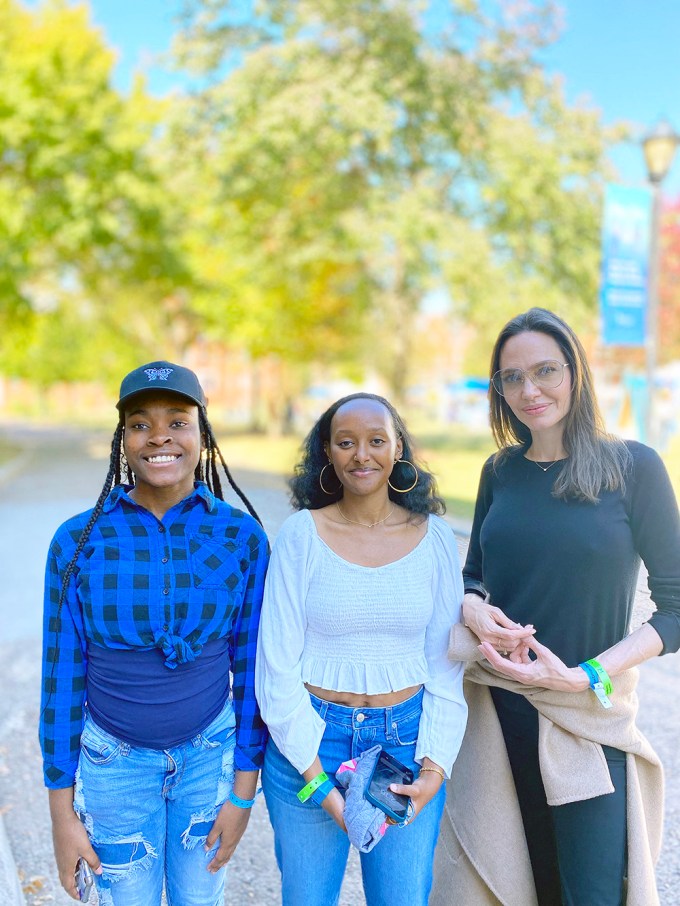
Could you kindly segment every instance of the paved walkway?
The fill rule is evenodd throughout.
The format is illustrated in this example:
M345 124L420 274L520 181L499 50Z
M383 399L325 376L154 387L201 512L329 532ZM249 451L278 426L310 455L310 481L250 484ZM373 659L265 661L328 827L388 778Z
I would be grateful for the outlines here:
M3 629L0 646L0 807L9 842L5 839L0 820L0 906L14 906L20 902L18 889L12 889L14 863L19 873L27 906L64 905L74 903L60 888L53 859L46 793L42 785L37 734L40 658L42 574L47 545L58 524L73 513L93 505L106 471L109 438L76 431L3 428L31 449L31 453L8 471L0 470L0 544L3 580L0 589L0 616ZM680 747L677 740L680 723L680 660L676 655L652 661L643 668L640 690L642 706L640 724L665 762L667 773L667 817L664 849L658 871L662 906L680 906ZM248 830L232 861L224 906L277 906L280 902L271 831L262 798L255 806ZM238 471L237 477L261 515L271 538L289 511L283 481L273 476ZM352 855L350 861L340 906L363 905L357 857ZM648 598L641 588L636 614L639 621L648 610ZM222 445L228 460L228 439Z

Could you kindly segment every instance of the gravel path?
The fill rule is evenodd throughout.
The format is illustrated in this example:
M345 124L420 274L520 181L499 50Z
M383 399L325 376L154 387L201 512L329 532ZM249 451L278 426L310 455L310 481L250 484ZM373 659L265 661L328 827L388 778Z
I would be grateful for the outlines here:
M108 439L74 431L4 427L13 437L31 448L24 467L0 474L0 548L3 552L3 581L0 587L0 616L3 630L0 648L0 806L29 906L73 904L59 886L52 851L46 792L42 784L37 732L41 618L42 574L47 545L57 525L71 514L91 506L101 486L106 469ZM680 725L680 658L671 655L646 664L641 672L640 692L641 710L639 723L664 761L667 776L665 844L657 872L662 906L680 906L680 751L678 732ZM280 899L271 830L262 796L254 808L250 825L233 859L227 884L225 906L278 906ZM271 538L289 511L282 480L268 475L239 471L236 476L261 514ZM351 855L340 906L360 906L365 903L361 888L357 856ZM635 616L639 622L649 610L649 601L642 581ZM221 445L228 459L228 439Z

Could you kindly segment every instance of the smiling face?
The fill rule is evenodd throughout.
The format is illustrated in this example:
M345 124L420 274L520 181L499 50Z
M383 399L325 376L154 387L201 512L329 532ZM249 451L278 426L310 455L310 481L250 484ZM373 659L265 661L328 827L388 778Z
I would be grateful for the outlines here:
M382 490L387 494L387 481L392 471L395 458L401 456L403 445L396 433L390 413L382 404L374 400L359 398L346 403L337 410L332 419L330 429L330 440L325 446L326 452L344 489L344 495L353 494L362 496Z
M547 432L561 436L564 429L564 420L570 410L571 402L572 377L569 368L564 368L564 380L559 386L552 388L537 386L527 376L515 392L506 394L505 401L519 421L528 427L532 434ZM503 346L500 353L499 364L501 370L517 368L525 372L529 371L540 363L553 360L561 364L566 363L566 357L557 342L547 334L535 331L526 331L510 337Z
M178 501L189 495L193 491L194 473L199 461L202 447L198 407L177 394L150 391L134 397L124 412L124 453L135 476L135 499L142 505L157 498L171 496Z

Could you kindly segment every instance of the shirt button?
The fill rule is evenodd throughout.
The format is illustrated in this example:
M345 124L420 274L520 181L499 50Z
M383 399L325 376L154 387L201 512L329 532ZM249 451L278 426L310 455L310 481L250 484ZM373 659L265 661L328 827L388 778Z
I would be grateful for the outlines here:
M159 525L158 527L158 531L161 533L163 533L165 532L165 528L163 525Z
M169 627L169 626L166 622L162 627L163 631L168 631Z
M163 588L162 593L165 595L169 594L169 588Z
M361 713L359 713L356 717L357 722L361 723L362 722L365 720L365 714Z
M163 557L162 559L162 563L168 563L168 557Z

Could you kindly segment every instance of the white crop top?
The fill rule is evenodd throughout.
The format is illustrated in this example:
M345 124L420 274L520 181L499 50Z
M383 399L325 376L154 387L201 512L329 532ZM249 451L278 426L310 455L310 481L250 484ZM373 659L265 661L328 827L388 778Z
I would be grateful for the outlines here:
M425 689L415 760L429 757L449 774L462 740L467 712L462 690L462 664L447 660L450 627L460 619L463 588L456 543L452 530L442 518L430 514L426 534L417 546L401 559L380 567L365 567L345 561L320 539L311 512L303 509L285 520L274 545L265 586L255 671L256 693L263 717L278 748L300 773L308 768L316 756L326 724L312 706L304 683L340 692L379 694L423 684Z

